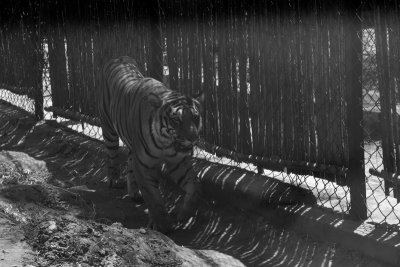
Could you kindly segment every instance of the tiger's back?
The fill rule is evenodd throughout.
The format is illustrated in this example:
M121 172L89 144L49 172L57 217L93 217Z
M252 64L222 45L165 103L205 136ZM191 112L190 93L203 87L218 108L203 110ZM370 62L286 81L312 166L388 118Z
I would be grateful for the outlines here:
M101 101L102 103L101 108L106 115L111 127L115 129L119 136L130 149L133 149L133 137L134 129L131 127L136 123L131 123L135 121L140 121L139 114L139 110L143 108L141 102L151 93L159 91L167 91L169 90L156 80L151 78L144 78L136 66L136 61L128 57L124 56L110 61L104 66L103 73L104 80L103 84Z

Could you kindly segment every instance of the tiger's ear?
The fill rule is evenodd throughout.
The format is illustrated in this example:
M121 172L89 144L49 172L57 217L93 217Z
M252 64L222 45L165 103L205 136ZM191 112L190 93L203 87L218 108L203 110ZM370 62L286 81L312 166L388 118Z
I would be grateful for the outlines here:
M158 108L162 106L162 100L156 95L152 93L148 95L145 100L149 103L155 108Z
M202 106L203 106L205 97L204 95L204 91L202 90L200 91L198 91L195 95L194 93L193 98L197 100L200 104Z

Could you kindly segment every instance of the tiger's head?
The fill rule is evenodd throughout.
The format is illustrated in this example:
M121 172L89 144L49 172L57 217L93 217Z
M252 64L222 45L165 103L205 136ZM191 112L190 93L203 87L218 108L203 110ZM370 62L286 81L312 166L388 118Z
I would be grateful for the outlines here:
M171 127L171 131L174 132L175 145L178 150L191 149L196 142L199 138L199 134L201 130L202 126L201 109L201 101L195 98L185 97L175 104L171 105L167 113L168 120Z
M169 146L174 146L177 151L187 151L192 150L193 146L197 141L202 127L202 120L201 116L203 99L204 99L203 93L196 97L192 98L181 94L175 91L170 91L170 93L161 100L160 98L151 95L147 98L157 111L154 118L153 130L157 135L160 141L161 142Z

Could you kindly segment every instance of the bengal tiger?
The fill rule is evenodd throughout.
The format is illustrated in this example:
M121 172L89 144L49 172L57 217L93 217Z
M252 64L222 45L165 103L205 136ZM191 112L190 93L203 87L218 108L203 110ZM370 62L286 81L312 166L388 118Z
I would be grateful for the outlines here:
M193 209L197 204L201 190L200 182L193 169L193 146L198 139L202 124L200 99L191 98L168 88L158 80L144 77L139 70L134 59L127 56L123 56L107 62L104 66L102 76L103 77L99 109L103 137L108 155L108 174L111 188L120 175L117 157L120 137L129 150L127 181L128 195L137 200L142 195L149 212L149 227L165 233L172 230L172 221L169 217L163 202L159 189L160 169L162 168L169 178L184 190L185 194L182 207L178 214L178 221L186 220L192 215Z

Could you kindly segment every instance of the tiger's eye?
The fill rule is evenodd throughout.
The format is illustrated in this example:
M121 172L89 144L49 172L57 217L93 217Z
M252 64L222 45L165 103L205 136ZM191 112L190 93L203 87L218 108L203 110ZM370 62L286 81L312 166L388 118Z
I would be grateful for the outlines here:
M179 125L179 119L176 117L172 117L170 120L171 123L174 127Z

